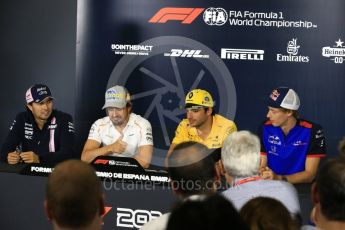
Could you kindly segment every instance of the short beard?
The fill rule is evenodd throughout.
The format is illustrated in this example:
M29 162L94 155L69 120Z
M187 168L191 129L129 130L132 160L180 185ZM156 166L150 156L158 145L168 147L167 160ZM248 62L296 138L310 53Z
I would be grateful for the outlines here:
M120 126L124 124L125 122L125 120L119 120L115 121L112 121L112 124L115 126Z

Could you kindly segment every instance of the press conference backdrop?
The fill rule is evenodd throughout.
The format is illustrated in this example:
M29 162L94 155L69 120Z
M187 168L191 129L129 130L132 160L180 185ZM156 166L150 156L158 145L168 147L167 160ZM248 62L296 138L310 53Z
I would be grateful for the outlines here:
M229 1L204 1L106 0L100 1L92 0L73 1L65 0L5 0L0 2L0 61L1 89L0 93L1 117L0 141L3 142L9 126L16 112L24 108L24 93L28 86L37 82L47 83L55 94L57 107L74 115L78 134L77 148L81 149L92 122L106 114L101 109L106 88L115 84L124 84L132 93L135 112L148 118L154 128L155 155L154 162L159 165L180 119L184 117L184 111L177 109L183 105L184 94L191 88L204 88L213 94L218 112L235 121L239 129L248 129L255 132L266 115L265 99L274 87L282 85L292 87L299 93L302 103L300 111L304 118L323 124L327 140L327 150L330 155L336 155L336 145L344 134L345 96L344 42L345 38L344 16L345 2L341 0L324 1L314 0L257 1L253 0ZM44 210L39 210L40 205L22 204L6 200L6 205L0 208L4 221L16 216L18 205L29 209L22 213L32 213L35 208L42 219ZM7 176L13 183L9 186L20 195L35 185L33 181L24 184L25 176ZM128 208L132 210L151 210L150 202L156 205L160 200L145 200L145 204L138 203L113 207ZM36 178L39 185L28 194L38 199L43 193L45 178ZM13 221L7 221L6 229L13 229ZM1 183L7 185L6 174L2 174ZM121 201L133 196L124 192ZM169 205L164 205L160 211L165 211ZM118 218L110 214L106 217Z
M131 94L134 106L134 112L147 118L152 124L155 147L153 164L161 165L178 124L185 115L183 108L185 94L192 88L201 88L208 90L213 96L216 103L216 110L222 115L234 120L239 129L246 129L256 132L261 122L265 119L267 108L265 101L273 88L279 86L286 86L294 88L300 96L302 106L300 110L302 117L323 125L327 140L327 148L330 154L336 154L336 146L340 138L345 132L344 108L345 70L345 37L344 16L345 2L341 0L327 2L320 0L259 1L255 0L233 1L187 1L177 0L169 1L135 0L118 1L110 0L98 1L87 0L78 2L77 46L76 117L77 127L82 134L83 142L91 125L96 119L105 115L101 108L104 102L104 93L106 89L117 84L125 85Z

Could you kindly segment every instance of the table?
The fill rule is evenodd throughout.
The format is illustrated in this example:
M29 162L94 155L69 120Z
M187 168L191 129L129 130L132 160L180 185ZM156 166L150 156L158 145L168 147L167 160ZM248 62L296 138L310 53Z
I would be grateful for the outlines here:
M122 229L137 228L141 226L149 219L169 211L171 206L176 200L171 190L170 186L165 186L169 183L162 184L146 183L130 180L123 182L119 180L103 179L102 184L105 194L105 204L108 211L104 217L104 224L103 229ZM0 181L1 185L0 200L0 229L6 230L11 229L52 229L51 224L45 215L43 205L45 194L45 188L47 180L47 176L37 176L21 175L16 172L21 170L26 166L10 167L8 165L0 164ZM3 172L6 169L12 172Z

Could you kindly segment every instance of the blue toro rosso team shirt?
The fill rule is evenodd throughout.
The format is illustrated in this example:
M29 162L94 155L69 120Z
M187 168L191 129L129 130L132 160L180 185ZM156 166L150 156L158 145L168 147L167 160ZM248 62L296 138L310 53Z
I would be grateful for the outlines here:
M305 162L307 157L326 157L325 144L325 139L322 128L320 125L304 120L298 120L296 124L285 137L285 135L280 127L274 127L270 121L266 121L260 129L261 145L261 154L267 156L267 163L269 168L279 175L288 175L300 172L305 170Z

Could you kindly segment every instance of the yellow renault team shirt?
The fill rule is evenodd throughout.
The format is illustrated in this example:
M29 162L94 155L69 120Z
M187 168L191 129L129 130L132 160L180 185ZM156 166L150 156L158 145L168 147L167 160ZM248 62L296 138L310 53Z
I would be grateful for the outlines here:
M205 140L200 137L197 133L196 127L190 127L188 119L183 119L180 123L175 132L175 136L172 142L173 144L177 144L188 141L194 141L205 145L210 149L221 148L226 137L231 133L237 131L237 128L234 122L220 115L217 114L213 116L213 120L211 132Z

